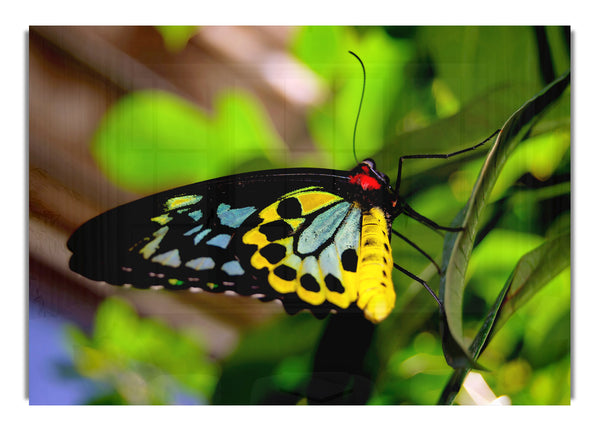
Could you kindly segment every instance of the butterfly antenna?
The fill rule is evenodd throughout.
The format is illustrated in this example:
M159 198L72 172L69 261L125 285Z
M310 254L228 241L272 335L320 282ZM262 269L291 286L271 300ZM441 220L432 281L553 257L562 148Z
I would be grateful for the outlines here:
M358 159L356 155L356 134L358 122L359 118L364 97L365 90L366 84L366 71L363 63L361 59L352 51L347 51L352 55L358 60L362 68L363 74L363 84L361 97L354 127L353 138L353 153L356 163L358 163Z

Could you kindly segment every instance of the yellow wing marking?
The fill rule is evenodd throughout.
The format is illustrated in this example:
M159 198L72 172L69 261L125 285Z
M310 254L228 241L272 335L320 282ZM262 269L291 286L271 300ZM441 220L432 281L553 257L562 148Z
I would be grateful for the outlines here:
M283 196L283 199L293 196L300 201L302 208L303 215L307 215L335 202L343 200L338 195L334 195L328 192L318 190L313 187L308 187L310 188L301 189Z
M171 217L167 214L163 214L150 219L153 221L161 225L165 225L171 221L172 221L172 217Z
M374 323L379 323L389 315L395 304L396 296L391 277L393 264L387 224L383 211L378 208L372 208L369 212L363 213L363 220L357 269L358 285L358 298L357 305L364 311L365 317Z
M318 256L309 255L303 258L294 253L294 236L307 216L343 200L338 196L316 187L308 187L284 195L277 201L262 210L259 214L263 221L244 235L242 239L244 243L257 246L257 250L252 256L250 262L253 267L259 270L266 268L268 272L268 282L273 289L282 294L296 292L299 298L309 304L316 305L323 304L326 300L341 308L346 308L356 300L355 273L343 269L339 257L340 253L333 242ZM260 231L261 227L267 224L284 220L291 228L291 233L287 237L271 241ZM294 198L299 202L301 210L297 217L283 219L277 212L279 204L289 198ZM264 248L273 244L278 244L285 248L282 258L272 263L259 252ZM340 293L328 289L325 279L332 272L338 275L340 284L344 291ZM311 283L306 283L306 278L310 279ZM288 270L281 273L282 269Z
M139 252L146 259L150 258L158 249L161 242L170 228L168 226L164 226L153 233L154 238L143 247Z
M170 210L183 207L194 204L198 202L203 198L199 195L188 195L186 196L181 196L168 199L165 204L165 208L167 211Z

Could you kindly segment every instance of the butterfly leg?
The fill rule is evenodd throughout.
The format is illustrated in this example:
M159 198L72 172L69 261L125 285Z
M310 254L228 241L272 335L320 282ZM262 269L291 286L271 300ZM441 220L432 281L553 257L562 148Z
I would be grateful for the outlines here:
M461 227L456 227L444 226L440 225L424 216L420 214L413 209L406 203L404 201L402 208L403 213L417 221L434 230L444 230L450 232L458 232L464 229Z
M394 263L394 267L402 272L409 277L423 285L426 289L432 296L438 304L439 308L443 312L444 308L442 303L438 297L435 293L428 285L425 281L398 265L398 264Z
M403 240L418 251L425 257L436 267L438 274L442 275L441 274L441 270L439 266L435 261L433 258L432 258L423 250L413 242L403 235L401 234L397 231L393 229L392 228L392 233L394 234Z
M471 147L450 153L444 154L424 154L400 156L399 160L396 181L395 189L395 193L398 195L401 176L402 168L402 164L404 160L411 159L445 159L459 155L463 153L471 151L476 149L484 144L494 137L500 130L498 129L491 135L483 141Z

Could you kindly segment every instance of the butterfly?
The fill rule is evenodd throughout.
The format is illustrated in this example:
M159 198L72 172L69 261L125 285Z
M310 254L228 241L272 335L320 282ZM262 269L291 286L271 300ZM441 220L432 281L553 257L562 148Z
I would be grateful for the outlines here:
M392 232L433 261L427 254L404 236L392 229L392 221L402 213L434 229L457 231L461 228L440 226L415 211L400 196L398 190L403 160L413 158L446 158L472 150L484 144L491 137L475 146L449 154L402 156L399 161L397 182L393 189L387 175L377 170L373 160L366 159L349 171L308 168L269 170L234 175L188 185L155 194L112 209L86 222L73 233L66 244L72 254L69 265L72 270L90 279L114 284L144 288L219 292L230 291L268 301L279 299L290 315L306 308L321 319L331 312L362 312L365 318L374 323L382 322L393 310L396 298L392 277L394 267L420 283L440 302L426 282L393 262L390 240Z
M287 311L292 314L306 307L320 318L332 310L344 310L354 306L362 309L369 320L378 322L384 319L394 306L395 295L391 279L392 258L389 237L391 222L398 212L394 196L390 196L389 180L376 170L373 161L366 160L350 172L321 169L298 169L274 170L234 175L181 187L140 199L113 209L85 223L68 240L67 246L73 253L69 265L72 270L88 278L118 285L131 285L138 288L201 289L213 292L234 291L242 295L255 295L265 301L280 299Z

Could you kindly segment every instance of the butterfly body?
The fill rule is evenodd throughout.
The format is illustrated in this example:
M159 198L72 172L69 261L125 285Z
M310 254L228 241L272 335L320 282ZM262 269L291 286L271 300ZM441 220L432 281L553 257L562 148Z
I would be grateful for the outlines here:
M401 211L397 195L390 189L388 177L376 171L373 161L366 160L350 172L320 169L288 169L241 174L193 184L152 195L113 209L85 223L72 235L67 244L73 255L70 261L71 269L91 279L118 285L131 285L138 288L199 289L216 292L231 290L243 295L255 295L264 301L279 299L290 314L306 308L321 318L333 310L362 310L366 318L376 323L388 316L394 306L395 295L391 278L392 258L389 240L392 221Z

